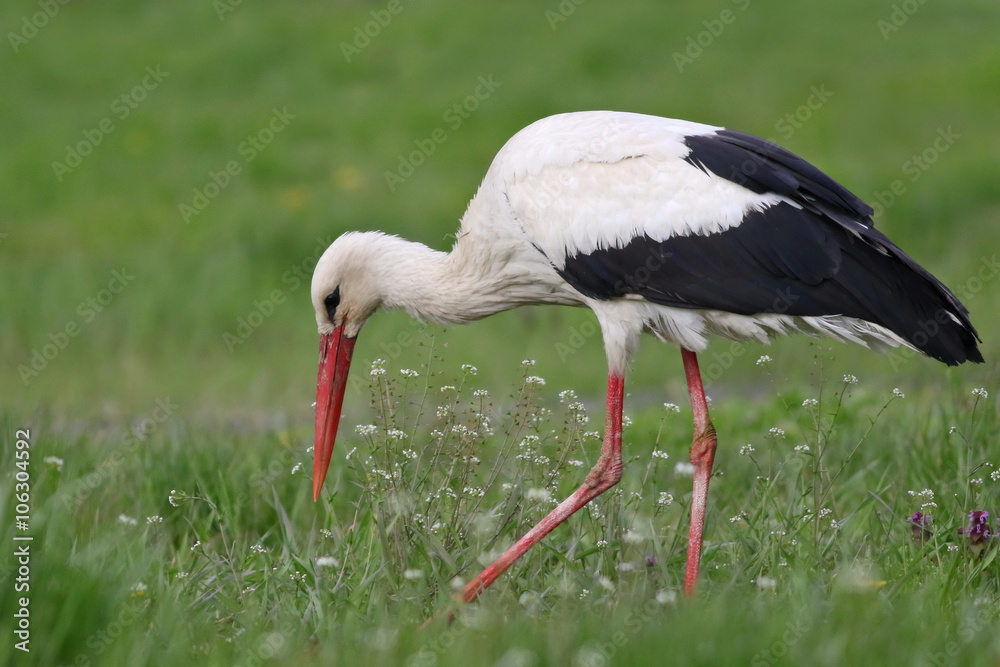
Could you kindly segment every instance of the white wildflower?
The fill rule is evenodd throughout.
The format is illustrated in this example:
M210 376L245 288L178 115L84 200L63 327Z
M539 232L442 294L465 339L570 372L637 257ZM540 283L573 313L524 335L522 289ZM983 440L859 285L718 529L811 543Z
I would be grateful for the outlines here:
M851 374L845 374L843 377L843 382L847 385L855 385L858 383L858 379L855 375Z
M674 498L672 494L667 492L660 492L657 501L657 505L662 507L666 507L670 506L674 502Z
M768 355L761 355L756 362L756 366L764 366L770 363L773 359Z
M521 441L518 446L522 448L532 448L540 442L540 438L536 435L531 434L524 437Z
M769 433L772 437L779 438L785 438L785 432L782 428L778 427L773 427L769 429Z
M117 522L127 525L134 526L138 524L138 520L136 518L130 517L121 512L117 518Z
M575 391L569 389L561 391L558 395L561 403L565 403L573 401L577 398Z
M669 604L674 604L677 600L677 592L673 590L661 589L656 592L655 598L656 602L662 605Z
M364 436L369 436L374 435L377 431L377 426L373 424L369 424L365 425L357 425L355 429L357 434Z
M661 450L654 450L651 455L654 458L664 459L664 460L669 458L669 454Z
M415 378L419 377L419 372L411 369L401 369L400 374L407 378Z
M61 471L64 465L64 459L54 456L47 456L43 459L43 463L54 466L56 469Z
M974 388L971 393L979 398L984 399L988 399L988 391L984 388Z
M664 408L669 412L680 413L680 407L673 403L664 403Z
M520 365L525 368L535 366L536 362L535 360L531 359L523 359Z
M546 488L530 488L525 495L526 499L531 500L545 501L549 499L551 494Z
M775 578L763 575L756 578L756 583L758 590L772 592L776 591L777 582Z
M525 383L530 384L542 386L546 384L544 379L538 376L527 376L525 379Z
M901 398L899 399L905 398L905 394L897 387L892 390L892 396L896 398Z
M753 453L755 450L752 444L746 444L741 446L739 450L739 454L742 455L747 456Z
M802 407L807 408L816 407L818 404L818 400L814 398L808 398L803 401Z
M321 556L316 559L316 565L319 567L340 567L340 562L337 558L330 556Z
M478 369L474 366L470 364L464 364L460 367L464 374L475 375L478 373Z
M158 515L154 515L146 517L146 524L154 524L163 523L163 517Z
M683 461L678 461L674 467L674 475L681 477L689 477L693 476L695 470L695 466L689 462Z
M644 541L645 537L640 533L634 530L629 529L623 536L623 541L628 544L638 544Z
M795 452L800 453L809 453L811 450L810 446L806 444L799 444L793 448Z

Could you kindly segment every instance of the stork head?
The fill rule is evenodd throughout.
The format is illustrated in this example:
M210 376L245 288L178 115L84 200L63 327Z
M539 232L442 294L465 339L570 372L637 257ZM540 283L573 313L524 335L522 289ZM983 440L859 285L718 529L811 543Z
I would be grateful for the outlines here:
M366 321L381 306L382 296L377 248L386 236L378 233L348 233L337 239L322 255L314 271L311 288L311 296L320 335L319 362L317 385L313 485L314 500L318 499L330 463L341 413L348 372L357 335Z

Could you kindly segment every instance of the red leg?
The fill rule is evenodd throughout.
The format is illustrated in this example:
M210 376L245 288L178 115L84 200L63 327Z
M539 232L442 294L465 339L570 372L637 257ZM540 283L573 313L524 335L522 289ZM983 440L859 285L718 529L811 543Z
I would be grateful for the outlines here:
M696 353L682 348L682 355L694 419L694 437L690 452L690 461L694 466L691 508L691 519L685 580L685 595L693 594L699 573L708 489L717 443L716 433L710 419Z
M618 483L622 473L621 434L624 376L611 373L608 382L606 425L600 457L582 485L525 535L467 585L462 596L466 602L472 602L519 558L557 526L597 496Z

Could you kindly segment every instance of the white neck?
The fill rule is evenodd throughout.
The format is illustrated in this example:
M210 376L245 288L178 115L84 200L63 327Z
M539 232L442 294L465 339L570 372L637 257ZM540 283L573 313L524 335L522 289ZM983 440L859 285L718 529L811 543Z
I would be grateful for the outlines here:
M499 239L491 239L490 243L475 242L466 234L456 244L451 253L436 251L422 244L388 236L379 238L378 282L382 296L382 307L403 309L414 318L446 324L466 323L522 305L547 303L564 304L578 303L565 289L564 284L542 255L529 246L527 251L519 244L505 244Z

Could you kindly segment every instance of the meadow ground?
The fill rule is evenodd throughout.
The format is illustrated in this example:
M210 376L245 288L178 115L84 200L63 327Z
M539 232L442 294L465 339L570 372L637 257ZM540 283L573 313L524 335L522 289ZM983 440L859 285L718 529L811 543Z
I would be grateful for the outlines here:
M8 376L0 388L2 447L0 596L4 664L498 664L996 664L1000 656L996 544L969 535L972 510L1000 512L997 395L998 258L996 251L1000 12L993 3L848 2L774 7L743 0L714 3L298 3L262 6L219 0L182 3L21 3L2 7L4 95L0 96L0 355ZM638 111L725 125L774 139L813 161L876 207L878 226L958 293L984 338L985 366L950 369L926 359L794 337L767 347L716 343L701 357L721 444L710 502L703 581L693 600L680 595L690 481L683 464L692 428L678 353L647 340L629 374L624 479L619 487L552 534L449 625L452 592L578 484L594 460L603 413L604 360L594 320L586 311L529 308L449 331L385 313L360 338L341 433L323 500L313 504L308 483L316 335L307 287L314 261L331 240L347 229L379 228L443 248L495 152L518 128L553 112L598 108ZM30 483L30 499L17 497L19 477ZM932 515L928 526L907 521L916 512ZM29 430L30 450L17 448L21 430ZM27 623L30 653L16 647ZM15 522L27 504L27 530Z

